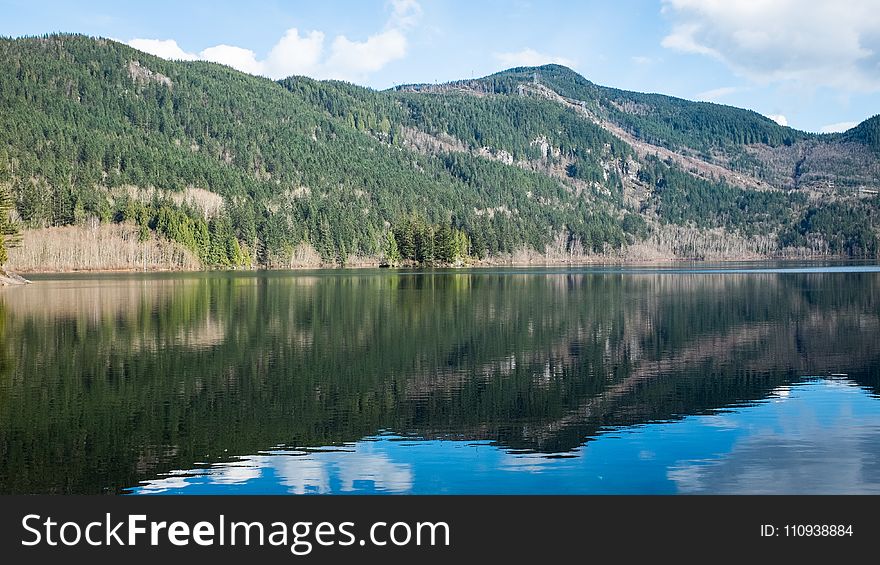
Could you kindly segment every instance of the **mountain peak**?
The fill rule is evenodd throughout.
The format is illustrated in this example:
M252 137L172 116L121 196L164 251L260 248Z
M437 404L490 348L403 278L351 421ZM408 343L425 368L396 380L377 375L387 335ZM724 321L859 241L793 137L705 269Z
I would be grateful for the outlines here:
M560 64L552 63L536 66L522 66L510 68L495 74L526 72L539 72L544 71L558 73L567 73L583 77L569 67Z
M507 77L538 82L545 80L552 82L571 82L583 85L593 85L593 83L571 68L558 64L552 63L538 66L524 66L511 68L495 73L483 78L489 79L501 77Z
M843 139L864 144L876 151L880 151L880 114L865 120L853 128L843 133Z

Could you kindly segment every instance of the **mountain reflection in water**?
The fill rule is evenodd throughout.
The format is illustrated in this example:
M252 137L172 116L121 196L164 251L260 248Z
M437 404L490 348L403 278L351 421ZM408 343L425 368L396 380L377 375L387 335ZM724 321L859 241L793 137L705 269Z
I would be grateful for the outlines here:
M0 493L117 493L475 493L878 492L880 348L880 275L875 268L706 270L614 269L276 273L48 277L31 286L0 291Z

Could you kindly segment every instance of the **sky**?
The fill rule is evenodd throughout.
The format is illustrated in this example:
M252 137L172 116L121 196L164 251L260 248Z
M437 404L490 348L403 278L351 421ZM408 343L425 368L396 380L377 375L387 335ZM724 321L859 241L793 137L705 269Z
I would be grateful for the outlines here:
M59 32L73 32L119 40L147 52L173 59L206 59L275 79L293 75L340 79L379 89L407 83L438 82L482 76L515 66L559 63L570 67L597 84L642 92L654 92L752 109L786 125L809 131L842 131L880 112L880 7L877 0L633 0L610 1L446 0L179 1L153 0L147 2L28 0L0 0L0 35L14 37Z

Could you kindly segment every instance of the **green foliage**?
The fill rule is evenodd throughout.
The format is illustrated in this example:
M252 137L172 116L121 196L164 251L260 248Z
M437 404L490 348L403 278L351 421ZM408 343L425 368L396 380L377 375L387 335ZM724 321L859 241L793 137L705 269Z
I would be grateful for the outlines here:
M386 256L392 264L397 261L403 260L424 265L443 264L452 264L465 261L469 258L471 246L469 237L465 231L446 223L437 225L431 224L419 217L412 217L401 220L388 235L388 244ZM396 256L396 261L392 261L391 256Z
M320 107L332 116L342 119L350 126L392 143L400 142L402 127L418 130L438 137L463 143L470 151L485 148L507 151L515 160L555 160L553 155L543 155L538 140L543 140L561 155L573 160L570 176L583 180L598 181L603 179L601 160L625 159L634 156L629 146L600 127L569 109L549 100L504 96L479 97L448 91L440 93L415 93L403 90L380 93L346 83L331 81L322 83L303 77L291 77L278 82L308 104Z
M876 115L869 119L864 121L854 128L842 134L843 140L864 144L876 152L880 152L880 115Z
M752 111L708 102L695 102L657 94L645 94L602 88L607 101L604 108L615 121L639 138L653 144L674 148L687 147L707 154L712 148L754 144L763 144L772 146L789 145L809 135L780 125L766 117Z
M486 241L486 248L501 253L523 247L541 249L562 226L580 224L596 204L575 198L558 179L463 153L428 156L401 150L404 128L417 127L433 134L450 134L475 147L489 145L522 158L536 158L540 153L533 141L548 126L561 132L549 142L578 161L587 178L597 178L599 158L623 159L630 149L584 119L547 101L422 97L409 93L382 93L338 82L322 83L299 77L276 83L205 62L168 62L114 42L72 35L52 36L0 41L0 143L9 150L5 160L14 165L13 192L20 215L29 227L73 224L92 216L106 221L122 206L113 195L130 186L174 192L190 187L204 188L224 196L226 218L210 225L185 211L157 208L137 213L155 216L150 225L160 233L197 251L200 258L217 266L240 264L243 244L262 262L303 242L312 244L326 260L344 263L350 254L380 254L385 223L419 212L433 225L445 225L453 215L457 227L472 235L482 222L477 211L504 208L503 218L492 222L493 241ZM434 259L427 239L420 250L427 261Z
M402 256L400 252L396 238L393 232L387 232L385 237L384 256L387 265L392 266L399 264L402 259Z
M653 184L658 196L661 221L684 225L693 225L700 228L724 227L748 235L754 235L790 222L792 208L805 204L806 197L799 193L786 194L778 191L762 191L732 187L724 182L713 182L688 174L676 165L651 157L639 172L640 180Z
M10 190L6 185L0 183L0 266L4 265L8 259L8 247L12 246L18 243L20 235L18 228L11 220L10 215L14 207Z
M633 155L629 146L596 125L555 102L518 97L478 97L461 94L423 94L401 93L397 96L404 114L404 123L436 135L446 134L464 142L472 149L487 147L506 150L517 160L536 160L543 157L537 140L542 139L566 156L574 157L583 171L596 170L600 158L623 158Z
M877 206L835 203L831 203L822 207L812 206L805 212L800 222L784 233L780 239L783 246L809 246L811 240L818 238L827 244L832 253L860 257L877 257L880 248L874 226L878 212Z
M117 221L131 221L139 226L139 242L149 240L151 229L170 240L181 244L195 253L205 265L216 267L234 267L250 265L252 261L248 253L241 245L234 232L231 219L225 211L208 221L204 217L201 213L188 207L179 207L170 202L157 199L148 204L132 199L125 198L114 216Z
M481 79L495 91L512 93L521 82L537 80L540 84L548 86L561 95L585 104L592 111L607 116L639 138L653 144L675 148L684 147L706 152L713 147L761 143L773 146L784 144L789 145L799 139L809 138L809 134L778 125L770 119L755 112L713 103L691 101L658 94L645 94L598 86L585 79L570 69L559 65L546 65L539 67L524 67L512 69Z
M647 223L643 217L637 214L628 212L624 216L621 225L624 232L633 236L638 239L644 239L650 234L650 229Z

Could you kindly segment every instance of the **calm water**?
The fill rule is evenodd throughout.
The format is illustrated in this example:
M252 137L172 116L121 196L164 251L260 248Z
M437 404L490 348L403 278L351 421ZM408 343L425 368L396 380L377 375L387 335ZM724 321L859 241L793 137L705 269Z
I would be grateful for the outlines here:
M880 493L880 269L873 267L784 267L767 270L746 265L737 268L496 270L413 272L378 271L41 277L29 287L0 289L0 493L790 493Z

